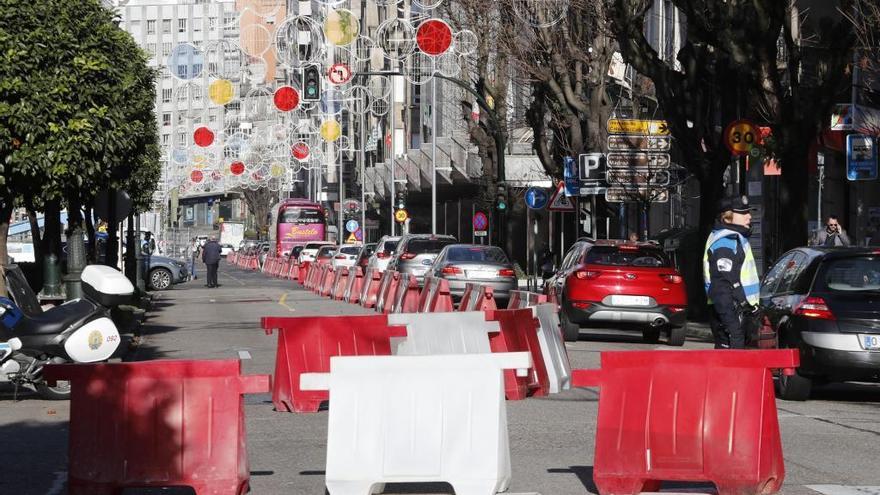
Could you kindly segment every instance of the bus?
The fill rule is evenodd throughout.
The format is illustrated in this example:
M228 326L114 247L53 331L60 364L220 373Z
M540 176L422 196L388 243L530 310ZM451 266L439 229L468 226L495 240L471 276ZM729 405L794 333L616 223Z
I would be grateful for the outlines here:
M275 252L277 256L285 256L289 254L293 247L311 241L325 241L327 234L327 227L324 209L320 204L305 199L293 198L284 200L273 207L273 214L271 232L274 236Z

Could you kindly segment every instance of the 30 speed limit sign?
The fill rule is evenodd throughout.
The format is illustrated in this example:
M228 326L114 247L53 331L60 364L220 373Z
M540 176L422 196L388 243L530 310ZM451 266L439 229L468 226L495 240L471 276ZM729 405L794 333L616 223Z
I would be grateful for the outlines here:
M726 145L732 154L737 155L747 155L758 140L760 135L757 126L750 121L743 119L731 122L725 129L724 134L724 140Z

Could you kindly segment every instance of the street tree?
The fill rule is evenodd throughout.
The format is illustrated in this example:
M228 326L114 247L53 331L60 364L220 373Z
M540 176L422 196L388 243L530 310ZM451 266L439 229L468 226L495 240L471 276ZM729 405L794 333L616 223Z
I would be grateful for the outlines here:
M673 4L687 17L687 24L681 50L667 58L646 39L644 27L652 11L653 0L606 0L606 7L610 25L626 62L653 81L660 112L668 122L685 167L700 182L700 236L705 238L714 217L715 203L722 194L724 172L731 163L731 157L722 140L721 129L734 119L748 117L772 129L773 145L766 148L783 168L779 198L774 198L785 217L780 219L781 249L805 244L807 237L808 150L828 121L833 103L847 97L848 73L854 42L853 26L837 9L845 11L849 2L832 2L807 12L800 10L797 0L724 1L720 0L673 0Z
M129 189L140 207L144 208L155 187L159 169L155 119L152 108L155 97L154 72L148 68L146 56L137 46L130 35L119 29L112 13L95 0L76 2L49 0L38 2L0 0L0 162L2 176L0 187L0 266L6 262L5 249L9 215L17 200L29 206L41 203L46 213L46 236L52 244L49 249L57 253L59 249L52 223L63 204L68 207L73 236L81 238L81 208L91 203L97 191L110 186Z

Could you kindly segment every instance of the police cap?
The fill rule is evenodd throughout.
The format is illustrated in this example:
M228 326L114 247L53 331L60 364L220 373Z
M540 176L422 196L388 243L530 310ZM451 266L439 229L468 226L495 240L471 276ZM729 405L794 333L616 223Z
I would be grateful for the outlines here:
M733 196L724 198L719 202L717 211L719 214L728 211L732 211L736 213L742 213L740 214L750 213L753 209L750 205L748 197L744 195L740 196Z

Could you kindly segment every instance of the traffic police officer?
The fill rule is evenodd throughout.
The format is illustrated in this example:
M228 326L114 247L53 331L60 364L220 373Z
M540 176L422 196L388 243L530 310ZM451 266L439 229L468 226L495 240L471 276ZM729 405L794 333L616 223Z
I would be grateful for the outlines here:
M757 318L760 282L755 262L748 239L751 232L751 211L747 196L725 198L719 203L718 216L712 231L707 240L703 258L705 287L710 307L710 323L716 348L744 349L747 331Z

